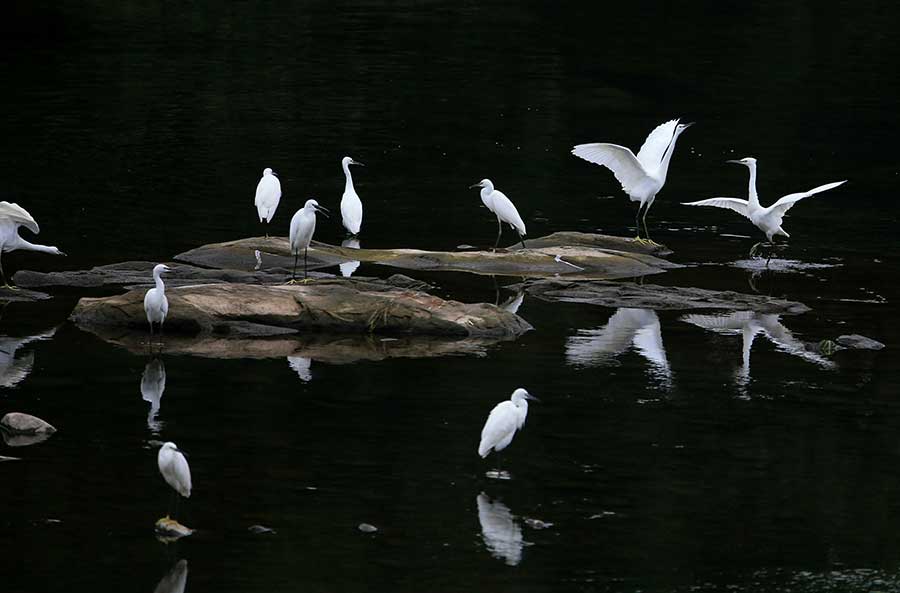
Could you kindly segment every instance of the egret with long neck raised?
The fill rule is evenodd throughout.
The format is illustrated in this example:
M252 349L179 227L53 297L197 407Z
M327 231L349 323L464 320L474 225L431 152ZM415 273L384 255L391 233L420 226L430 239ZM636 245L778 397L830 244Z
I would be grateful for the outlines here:
M345 187L340 206L343 225L347 230L350 235L358 235L360 231L363 215L363 208L362 203L354 187L351 173L349 169L350 165L357 165L362 166L364 165L348 156L344 156L341 162L345 178Z
M150 335L153 336L153 324L157 324L161 333L169 308L168 300L165 294L165 286L161 276L162 274L172 269L164 264L158 264L153 269L153 279L156 286L148 290L145 295L144 302L144 308L148 322L150 326Z
M32 216L23 208L14 203L0 201L0 258L3 253L19 250L27 250L65 256L65 254L54 246L48 246L31 243L19 236L18 231L19 227L23 226L35 234L39 234L39 226ZM0 276L4 288L15 289L15 287L9 285L2 267L2 261L0 261Z

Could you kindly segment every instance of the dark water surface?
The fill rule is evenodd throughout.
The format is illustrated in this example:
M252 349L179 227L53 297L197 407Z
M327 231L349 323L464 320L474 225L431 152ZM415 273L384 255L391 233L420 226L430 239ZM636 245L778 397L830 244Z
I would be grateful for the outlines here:
M651 232L690 267L643 281L759 292L806 302L812 312L778 318L732 317L730 332L707 330L716 321L679 312L622 310L524 299L518 312L537 329L518 340L454 356L376 360L226 359L163 355L161 364L85 333L65 321L78 295L65 293L46 303L6 305L0 319L0 413L23 410L51 421L60 431L39 446L0 449L22 461L0 463L0 563L4 591L151 591L180 559L187 559L187 591L837 591L900 589L900 476L896 288L898 36L899 9L886 3L633 3L626 7L525 3L265 3L12 2L0 26L0 198L23 204L42 225L41 241L61 247L69 258L15 252L2 258L7 270L78 268L131 259L161 261L196 245L259 233L252 194L264 166L280 172L284 193L274 224L280 234L308 196L337 211L343 182L338 160L347 153L368 165L353 172L365 209L363 246L442 248L492 242L496 227L469 184L488 176L520 207L531 237L562 229L630 234L634 210L610 173L568 154L575 143L606 140L637 148L654 125L675 116L699 122L678 143L668 182L650 213ZM800 204L784 222L792 240L774 263L780 274L741 267L757 231L731 212L683 208L677 202L746 193L746 171L722 161L745 156L759 158L762 201L844 178L849 184ZM157 543L151 525L166 512L171 493L157 472L155 440L173 440L188 452L196 489L179 514L198 533L173 545ZM476 453L479 431L490 408L520 385L542 398L508 451L482 462ZM429 274L440 294L469 302L497 300L491 277ZM862 333L887 343L887 350L818 356L796 347L844 333ZM164 368L167 382L157 410L141 396L142 376ZM340 242L340 222L331 218L316 229L321 240ZM390 342L358 340L353 346L371 354L398 351ZM358 274L385 275L389 270L364 264ZM253 523L271 527L276 534L252 534ZM358 531L360 522L377 526L374 535Z

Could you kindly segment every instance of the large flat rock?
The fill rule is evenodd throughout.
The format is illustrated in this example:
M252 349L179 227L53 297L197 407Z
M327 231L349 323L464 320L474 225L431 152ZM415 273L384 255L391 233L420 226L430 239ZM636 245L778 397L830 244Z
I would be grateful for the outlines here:
M165 326L166 331L181 334L254 336L282 333L286 330L361 333L438 335L465 337L515 337L531 329L527 322L502 308L486 304L468 304L447 300L414 290L400 289L378 284L334 279L295 285L210 284L176 287L166 291L169 302L169 313ZM147 333L148 326L143 308L144 289L108 297L80 299L70 318L83 327L119 327Z
M528 240L526 250L519 247L494 251L427 251L412 249L357 249L330 245L314 241L308 253L309 269L336 265L348 261L357 261L386 265L404 269L430 271L460 271L482 274L527 277L548 277L564 275L568 278L602 278L609 279L640 276L658 273L681 266L650 254L654 250L661 254L664 249L644 246L630 239L580 233L557 233L546 237ZM176 261L204 267L240 270L253 269L258 264L255 252L259 251L263 270L272 267L290 269L294 262L286 237L257 237L202 246L174 256Z

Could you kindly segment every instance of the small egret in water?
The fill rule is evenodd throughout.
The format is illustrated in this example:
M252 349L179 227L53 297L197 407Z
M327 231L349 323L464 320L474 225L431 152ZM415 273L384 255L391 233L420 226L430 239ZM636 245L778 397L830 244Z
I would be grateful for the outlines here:
M0 201L0 254L17 250L30 250L59 255L66 255L56 247L33 244L20 237L18 232L19 226L24 226L35 234L39 234L39 226L30 214L23 208L14 203ZM2 267L2 262L0 262L0 279L2 279L4 288L15 288L9 285Z
M364 166L364 165L348 156L344 156L341 162L343 171L345 175L345 187L340 206L343 225L351 235L355 235L359 234L361 226L363 214L363 208L361 200L355 190L349 166L354 165Z
M179 495L185 498L189 498L191 493L192 487L191 472L186 458L173 442L166 442L160 448L157 459L159 470L165 480L174 490Z
M265 168L262 176L257 186L254 203L257 208L260 223L265 222L267 226L272 220L279 204L282 193L281 189L281 185L276 173L270 168ZM268 237L268 225L266 228L266 237Z
M296 269L300 251L304 252L304 279L308 279L307 261L308 249L314 233L316 224L316 213L321 212L327 216L328 210L318 205L317 200L311 199L305 203L304 207L297 211L291 220L289 238L290 248L295 257L291 283L296 283Z
M480 443L478 449L478 453L483 459L493 450L499 452L510 444L517 430L521 429L525 422L528 410L527 400L540 401L522 388L518 388L513 393L510 400L499 403L492 410L482 430Z
M656 196L665 184L670 161L677 141L681 133L694 123L680 124L678 119L673 119L658 126L650 133L636 156L630 149L619 145L607 143L594 143L577 145L572 149L572 154L590 162L604 166L610 169L630 199L640 203L636 216L637 240L644 241L640 236L640 227L638 219L642 208L644 211L643 218L646 241L652 244L646 222L646 216Z
M799 201L810 196L829 190L844 184L846 180L826 184L807 191L784 196L768 207L762 207L759 201L756 185L757 169L757 162L755 158L747 157L739 160L730 160L726 162L747 166L749 170L749 200L727 197L718 197L684 204L694 206L710 206L729 209L738 213L747 218L766 235L768 243L774 245L773 240L775 235L789 236L781 226L785 213ZM751 248L750 257L754 256L762 242L758 242Z
M526 227L515 206L507 196L495 188L490 179L484 179L479 182L470 186L470 188L481 187L480 196L483 203L492 213L496 215L498 223L498 235L495 244L495 250L499 245L503 229L502 224L507 223L517 232L522 243L523 248L525 248L524 238L526 235Z
M158 264L153 269L153 278L156 286L146 292L144 300L144 308L150 327L150 334L153 335L153 324L157 323L161 332L169 307L167 298L165 294L165 287L161 277L162 273L172 270L164 264Z

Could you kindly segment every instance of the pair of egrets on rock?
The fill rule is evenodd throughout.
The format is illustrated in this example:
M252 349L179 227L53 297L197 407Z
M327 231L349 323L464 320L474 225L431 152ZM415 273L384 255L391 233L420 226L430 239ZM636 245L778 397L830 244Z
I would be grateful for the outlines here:
M670 163L678 138L692 123L681 124L679 119L674 119L657 126L649 135L636 155L629 148L609 143L595 143L576 145L572 151L575 156L610 169L630 199L639 203L636 219L637 232L639 241L652 243L646 223L646 215L656 196L665 184ZM730 209L747 218L766 235L767 241L772 244L775 235L790 236L781 226L784 214L800 200L837 187L846 181L826 184L807 191L784 196L768 207L761 207L756 188L756 161L752 157L727 162L746 165L750 169L749 200L726 197L719 197L684 204L694 206L709 206ZM642 210L646 238L641 238L638 218ZM750 251L753 256L761 243L756 243Z

